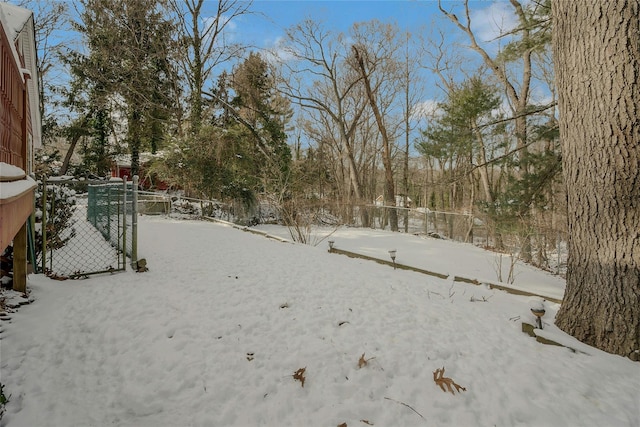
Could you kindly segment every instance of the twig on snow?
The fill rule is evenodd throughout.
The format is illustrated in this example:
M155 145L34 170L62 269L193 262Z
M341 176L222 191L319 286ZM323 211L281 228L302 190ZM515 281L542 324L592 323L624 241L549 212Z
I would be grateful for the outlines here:
M384 398L387 400L389 400L402 405L410 409L426 421L426 418L412 407L409 405L403 402L387 397Z

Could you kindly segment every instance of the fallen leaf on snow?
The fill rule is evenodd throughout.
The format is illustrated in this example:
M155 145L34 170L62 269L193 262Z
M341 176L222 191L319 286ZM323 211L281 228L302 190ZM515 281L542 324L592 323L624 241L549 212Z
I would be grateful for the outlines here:
M306 370L306 366L305 368L301 368L294 372L293 376L294 380L296 380L300 381L303 388L304 388L304 384L306 379L304 375Z
M457 384L450 378L444 377L445 368L444 367L440 369L436 369L433 373L435 382L444 392L448 391L455 395L453 388L455 386L456 391L460 392L460 390L465 391L467 389Z

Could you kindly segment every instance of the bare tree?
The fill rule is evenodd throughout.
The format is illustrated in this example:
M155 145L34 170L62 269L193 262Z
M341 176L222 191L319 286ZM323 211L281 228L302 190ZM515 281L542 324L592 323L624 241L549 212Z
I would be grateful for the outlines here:
M357 43L352 46L356 67L362 78L362 82L368 103L373 113L382 144L382 161L384 168L384 197L386 206L396 207L394 172L392 162L394 132L400 127L400 120L394 123L393 116L389 110L397 96L402 68L398 55L399 48L403 46L399 41L397 28L391 25L382 23L378 21L373 21L369 23L357 24L353 27ZM398 231L398 219L397 210L392 208L389 213L390 227L392 231Z
M399 81L403 93L402 114L404 133L403 177L402 175L403 191L404 221L404 231L408 233L409 219L409 195L410 191L409 184L409 176L410 170L409 165L411 136L416 124L415 118L416 108L424 93L424 84L423 80L419 78L417 73L421 66L421 55L419 55L420 50L416 49L415 42L410 33L405 33L404 38L404 52L402 56L402 69Z
M288 39L287 52L293 59L284 65L283 92L306 111L310 111L318 124L323 124L328 131L323 132L323 141L336 143L335 152L340 155L340 164L346 168L344 176L347 181L346 197L350 198L352 192L356 201L362 201L364 197L364 183L360 173L361 168L358 162L357 135L367 103L358 91L360 76L348 66L350 52L344 36L332 34L315 21L307 20L288 30Z
M202 121L203 107L203 94L205 83L209 81L215 68L231 59L239 57L244 49L241 45L229 42L225 34L232 22L240 16L250 13L252 1L238 0L220 0L213 2L202 0L169 0L170 5L175 14L178 26L178 30L181 34L180 43L183 53L180 57L180 64L189 86L190 124L192 133L198 133ZM211 16L207 16L208 11L202 8L211 3L217 4Z
M34 25L36 44L38 50L37 61L40 96L40 111L43 122L43 135L45 144L51 138L55 126L54 111L57 104L56 93L59 89L57 84L64 72L59 56L61 48L70 42L65 35L70 28L67 2L56 0L43 1L29 0L21 0L17 4L22 7L32 10L35 16Z

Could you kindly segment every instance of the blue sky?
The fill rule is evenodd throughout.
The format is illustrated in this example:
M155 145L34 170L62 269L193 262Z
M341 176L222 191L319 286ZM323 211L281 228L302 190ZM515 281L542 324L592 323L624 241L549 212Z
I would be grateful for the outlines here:
M251 6L252 14L237 17L230 26L235 40L253 46L258 49L277 50L278 44L284 37L287 29L309 18L323 23L323 27L328 30L347 33L354 23L375 20L397 24L401 31L428 38L434 30L443 30L448 44L467 44L468 40L439 10L437 0L262 0L255 0ZM516 24L513 8L507 0L471 0L469 4L474 32L481 43L493 40L505 29L511 30ZM463 2L459 0L443 0L442 5L446 10L455 12L462 20L464 15ZM468 58L466 65L480 64L480 58L475 52L467 51L463 54ZM484 47L491 53L496 53L500 42L485 43ZM208 1L210 8L215 8L217 0ZM430 86L436 83L433 76L428 76ZM437 97L434 92L430 97Z
M450 28L452 38L460 36L458 30L454 30L438 9L438 0L272 0L255 0L250 10L256 13L250 16L241 16L235 24L237 33L242 34L242 39L262 48L271 48L277 39L283 36L287 28L309 18L326 23L332 30L347 32L353 23L376 19L386 22L395 22L403 30L414 33L428 31L435 26ZM470 4L473 20L473 25L481 35L481 39L487 40L497 36L499 24L508 26L513 19L512 8L507 0L472 0ZM458 15L462 17L461 1L443 0L443 7L448 10L458 10ZM211 7L215 7L217 1L210 1Z
M286 29L308 18L322 22L324 28L336 32L348 33L353 23L375 20L397 24L401 31L423 36L427 38L436 31L442 31L446 40L446 51L463 59L460 66L472 72L483 62L477 53L464 48L469 42L465 35L448 20L439 10L437 0L254 0L251 9L255 14L240 16L233 25L234 38L260 49L277 50L279 40L284 38ZM504 45L508 40L498 36L516 27L517 21L513 7L508 0L470 0L469 6L473 31L479 43L492 55L497 53L500 45ZM422 69L426 88L420 93L421 100L413 108L426 112L433 111L437 102L443 100L445 94L437 86L439 79L429 71ZM456 14L464 22L465 16L463 0L442 0L443 9ZM548 89L545 84L534 81L532 88L533 102L540 101L548 96ZM508 104L506 98L501 109L508 111ZM423 118L417 126L424 127ZM533 0L521 0L526 5ZM217 0L209 3L215 8ZM460 81L463 77L458 69Z
M415 35L426 35L436 28L445 29L448 44L457 41L467 42L460 31L452 26L439 10L437 0L254 0L250 7L251 13L237 17L228 28L230 36L236 41L253 46L258 49L274 50L285 35L286 29L308 18L323 22L325 29L338 32L347 32L354 23L377 19L384 22L396 23L401 31L407 31ZM470 0L470 6L474 31L479 35L479 40L492 40L499 34L499 25L512 29L514 20L513 9L508 0ZM61 33L53 35L65 39L65 45L74 49L83 50L82 41L74 32L61 29ZM455 11L461 18L463 14L463 0L442 0L444 9ZM203 17L207 19L207 9L210 9L210 16L214 16L218 0L206 0ZM69 11L73 16L78 4L75 0L67 0ZM33 0L36 4L47 0ZM21 0L8 0L13 3L17 3ZM525 4L532 0L524 0Z
M448 43L460 42L466 45L467 39L438 11L438 0L254 0L250 8L253 13L237 17L229 28L231 37L238 42L251 45L258 49L275 50L285 35L286 29L308 18L323 22L325 29L337 32L347 32L354 23L377 19L384 22L392 22L397 24L401 31L407 31L412 34L426 36L436 28L444 30ZM494 39L499 33L499 27L513 28L514 18L512 7L507 0L470 0L470 6L474 31L480 40L486 41ZM442 99L442 93L435 88L435 79L433 75L425 75L429 89L424 98L424 105L433 105L434 100ZM61 29L60 37L67 38L65 45L74 49L83 50L82 42L76 33ZM442 0L443 7L448 10L452 10L460 17L464 16L462 0ZM213 17L217 4L217 0L206 0L204 19L207 19L206 8ZM478 54L468 51L463 54L468 59L465 65L472 65L479 62ZM55 73L49 76L64 82L67 78L62 69ZM73 0L67 0L72 14L78 4ZM486 47L495 53L497 44ZM20 0L9 0L14 3ZM226 68L233 64L226 64ZM37 3L42 0L33 0Z
M396 23L402 31L407 31L414 35L428 36L434 29L443 30L448 44L458 43L467 44L468 41L459 29L455 28L439 10L437 0L342 0L255 0L251 8L253 14L240 16L232 24L233 37L258 49L274 49L285 34L286 29L308 18L323 22L325 28L337 32L348 32L353 23L374 20ZM515 25L515 16L508 0L470 0L470 6L473 28L480 42L495 39L500 33L500 28L512 29ZM432 109L436 100L441 99L443 94L436 88L437 78L429 73L425 73L427 88L422 104L428 109ZM442 4L444 9L455 12L462 20L464 13L462 1L444 0ZM473 67L480 64L480 58L475 52L467 51L463 53L467 59L465 65ZM489 52L497 52L498 42L484 44ZM218 1L212 0L208 5L214 9Z
M387 22L396 22L402 29L415 29L427 24L432 20L433 16L438 10L436 1L410 1L402 0L358 1L350 0L342 1L306 0L287 1L277 0L258 0L253 5L253 9L267 17L253 16L250 20L257 26L250 31L255 34L257 42L261 31L265 41L283 34L285 29L309 17L327 23L332 28L339 31L347 31L353 23L375 19Z

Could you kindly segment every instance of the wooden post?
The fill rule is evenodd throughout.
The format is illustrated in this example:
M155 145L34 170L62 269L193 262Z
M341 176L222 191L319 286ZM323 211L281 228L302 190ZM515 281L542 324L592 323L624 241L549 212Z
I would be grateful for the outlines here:
M26 292L27 272L27 224L25 222L20 229L14 238L13 257L14 255L13 264L13 289L18 292Z

